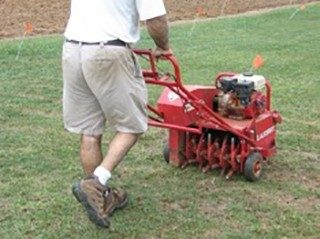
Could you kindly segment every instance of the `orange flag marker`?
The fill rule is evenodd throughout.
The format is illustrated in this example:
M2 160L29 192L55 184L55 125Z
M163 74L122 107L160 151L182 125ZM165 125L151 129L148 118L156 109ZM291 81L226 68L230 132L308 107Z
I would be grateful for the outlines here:
M21 52L22 46L27 35L28 34L32 33L34 29L32 23L30 22L25 22L24 25L24 33L22 37L21 41L19 45L18 50L16 57L16 60L20 60L19 59Z
M193 33L196 25L197 18L203 16L207 15L206 14L206 12L203 7L199 6L197 7L196 8L195 15L192 26L191 30L188 33L188 34L190 37Z
M305 10L306 7L305 4L302 4L300 7L301 12L302 11Z
M257 54L253 60L252 64L252 68L256 70L260 68L264 65L265 62L263 57L259 54L258 55Z
M24 24L25 32L28 33L32 33L34 28L33 27L32 23L30 22L25 22Z
M204 16L206 14L204 9L202 8L204 7L198 6L196 9L196 15L199 16Z

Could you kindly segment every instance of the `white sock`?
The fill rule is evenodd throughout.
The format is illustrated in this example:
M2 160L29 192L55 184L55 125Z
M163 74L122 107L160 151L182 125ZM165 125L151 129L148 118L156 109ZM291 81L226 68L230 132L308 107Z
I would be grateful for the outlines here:
M107 183L107 182L111 177L111 172L103 167L102 166L98 166L95 170L93 174L98 177L100 183L105 186Z

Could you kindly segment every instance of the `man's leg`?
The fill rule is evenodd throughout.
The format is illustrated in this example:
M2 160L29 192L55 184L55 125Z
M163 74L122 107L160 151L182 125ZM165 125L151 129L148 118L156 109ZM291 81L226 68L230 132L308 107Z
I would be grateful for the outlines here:
M109 146L107 154L100 165L95 169L93 173L98 179L101 184L105 186L107 185L107 181L111 178L111 174L114 169L122 160L127 153L133 146L134 145L141 134L124 133L118 132L117 132L114 137L109 144Z
M101 166L108 170L112 172L115 167L119 164L127 153L133 146L136 142L140 135L141 134L137 134L125 133L117 132L113 139L111 140L107 154L101 164Z
M81 135L81 142L80 153L81 163L84 171L87 176L92 175L94 171L99 165L112 172L115 167L120 163L123 158L136 142L140 134L134 134L124 133L118 132L111 141L109 145L109 149L107 154L105 158L103 159L101 147L101 140L102 136L95 136Z
M124 190L118 189L112 189L105 185L107 181L111 176L111 172L122 160L129 150L133 147L140 135L141 134L134 134L118 132L110 142L108 152L102 163L93 172L94 177L90 177L73 184L73 193L79 202L81 202L86 209L90 220L96 224L103 227L109 227L110 223L108 217L117 209L125 207L128 201L127 194ZM82 144L84 141L85 150L82 150L83 156L85 156L85 160L94 159L96 164L98 161L97 152L102 152L96 149L101 149L99 142L99 138L82 136ZM94 164L87 162L83 166L87 173L92 170ZM93 147L87 147L91 145Z
M103 159L101 147L101 140L102 136L95 136L83 135L81 136L80 157L82 166L86 176L92 175L94 171L101 163Z

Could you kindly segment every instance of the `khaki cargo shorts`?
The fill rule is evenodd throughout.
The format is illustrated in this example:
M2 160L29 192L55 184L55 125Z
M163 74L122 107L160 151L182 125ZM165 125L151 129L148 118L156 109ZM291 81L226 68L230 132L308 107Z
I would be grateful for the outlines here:
M75 133L89 135L99 135L103 134L106 121L108 122L109 126L118 132L129 133L144 133L147 129L147 115L146 111L147 95L147 91L140 67L134 54L130 48L120 46L98 45L82 45L66 42L64 42L62 61L64 83L63 90L63 116L65 128L69 131Z

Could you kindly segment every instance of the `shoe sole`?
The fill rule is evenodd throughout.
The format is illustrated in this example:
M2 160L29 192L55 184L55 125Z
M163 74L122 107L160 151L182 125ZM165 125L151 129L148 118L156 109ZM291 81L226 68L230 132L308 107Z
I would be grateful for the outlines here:
M72 192L74 196L79 203L81 203L80 195L79 191L80 193L80 184L81 183L77 182L73 184L72 187Z
M88 216L90 220L91 221L98 226L105 228L107 228L110 226L110 222L109 221L98 216L96 211L94 209L89 203L87 199L87 197L81 190L80 186L80 182L78 182L73 185L72 190L73 194L78 201L79 202L83 205L87 212Z

